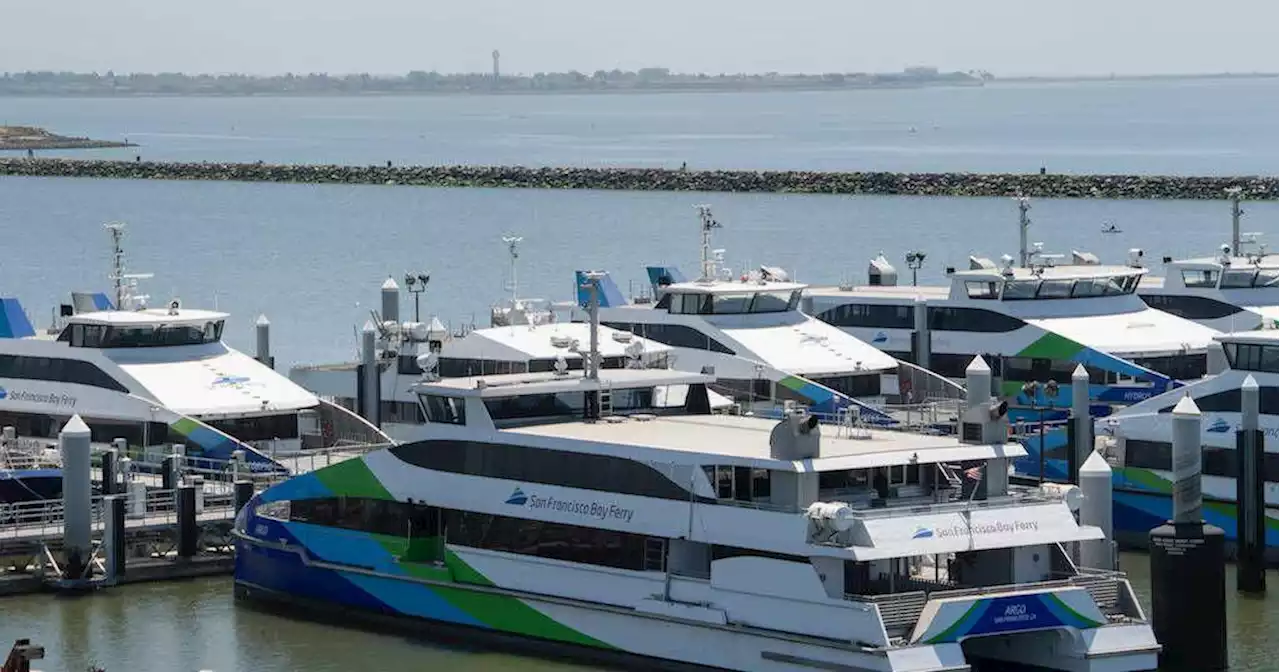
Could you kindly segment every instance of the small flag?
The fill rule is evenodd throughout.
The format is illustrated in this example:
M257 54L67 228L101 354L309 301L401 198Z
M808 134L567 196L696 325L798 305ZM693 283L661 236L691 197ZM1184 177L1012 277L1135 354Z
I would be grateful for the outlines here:
M980 481L982 477L982 466L978 466L965 470L964 474L967 479L975 481Z

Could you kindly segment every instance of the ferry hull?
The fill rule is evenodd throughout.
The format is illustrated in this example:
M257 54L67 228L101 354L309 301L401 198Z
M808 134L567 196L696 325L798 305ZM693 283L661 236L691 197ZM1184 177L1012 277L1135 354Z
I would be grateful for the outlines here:
M374 572L341 569L303 560L299 552L242 539L237 540L235 583L237 596L245 601L300 607L314 617L341 610L341 619L383 624L390 618L400 627L434 637L499 640L525 651L599 661L646 669L774 670L821 669L856 671L964 672L970 670L959 644L933 645L887 652L825 646L806 638L746 633L735 627L711 627L689 620L640 614L632 610L583 606L562 600L515 597L493 588L464 585L428 585Z
M1117 489L1113 496L1113 524L1115 537L1122 547L1144 549L1148 546L1150 530L1162 525L1172 517L1172 500L1170 495ZM1233 557L1238 534L1236 518L1238 506L1233 502L1205 501L1202 510L1205 521L1222 529L1227 537L1227 553ZM1279 539L1277 507L1267 506L1266 511L1266 561L1273 565L1277 564Z

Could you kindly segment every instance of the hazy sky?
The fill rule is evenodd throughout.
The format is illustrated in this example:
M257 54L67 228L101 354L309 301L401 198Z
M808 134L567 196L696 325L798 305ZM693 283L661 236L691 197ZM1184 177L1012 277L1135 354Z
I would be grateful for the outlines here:
M1279 2L1271 0L881 0L631 0L454 1L417 0L6 0L0 10L0 70L133 71L399 73L414 69L448 72L489 70L491 50L500 49L504 71L515 73L666 66L679 71L728 72L896 71L908 65L931 64L946 69L984 69L999 74L1187 73L1277 70Z

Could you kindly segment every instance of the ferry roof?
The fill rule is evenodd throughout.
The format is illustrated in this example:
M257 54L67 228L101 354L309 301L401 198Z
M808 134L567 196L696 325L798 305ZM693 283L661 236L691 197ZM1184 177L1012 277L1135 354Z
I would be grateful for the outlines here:
M1208 327L1158 310L1145 308L1130 312L1034 318L1023 318L1028 323L1098 350L1121 356L1128 355L1152 356L1162 353L1178 353L1186 350L1203 351L1218 332Z
M320 400L288 379L248 356L219 343L191 347L209 350L206 356L183 355L181 359L174 358L172 348L148 348L125 350L104 350L124 371L141 383L157 402L175 412L203 419L278 414L317 406Z
M418 393L490 398L586 391L600 388L617 389L632 389L672 385L705 384L714 382L714 376L666 369L600 369L598 381L587 379L581 371L571 371L564 375L547 372L461 377L415 383L412 389Z
M1225 343L1235 343L1265 345L1277 345L1280 341L1280 330L1272 329L1258 330L1240 332L1226 333L1215 336L1214 340Z
M586 351L590 338L590 325L586 323L561 322L535 326L517 325L473 330L464 337L447 342L440 356L454 358L478 358L508 361L520 361L528 359L552 359L561 354L567 359L581 358L580 352L571 352L567 346L557 347L552 339L566 338L577 340L580 351ZM598 334L598 349L603 357L624 356L631 343L641 343L645 354L671 352L670 346L601 325Z
M84 324L122 326L203 324L207 322L227 319L230 315L221 312L195 309L180 309L173 311L166 309L146 309L137 311L124 311L118 310L81 313L68 318L68 324Z
M806 316L802 321L773 325L733 326L733 316L713 316L707 320L730 338L747 347L751 352L742 356L760 361L773 368L801 375L847 374L858 371L871 372L897 369L898 361L884 352L827 323Z
M1118 265L1092 265L1077 264L1073 265L1045 266L1033 268L987 268L958 270L950 274L951 278L963 280L1019 280L1084 279L1106 277L1144 275L1149 272L1147 268Z
M576 421L511 428L502 431L543 437L629 445L652 449L702 454L725 460L725 464L751 465L763 468L794 469L798 463L803 471L835 471L914 462L930 463L1026 456L1026 451L1019 443L965 444L956 437L881 430L866 430L864 439L838 436L835 426L821 426L821 457L798 462L770 458L770 434L780 421L766 418L725 415L696 415L692 416L664 416L643 420L631 418L616 422L602 421L592 422Z
M795 291L805 289L808 285L800 283L772 281L738 281L715 280L711 281L695 281L675 283L658 288L660 292L714 294Z
M950 287L940 285L922 285L918 286L904 285L863 285L844 288L837 286L812 286L806 290L806 295L824 297L842 297L858 296L898 300L904 299L912 300L918 297L928 300L944 300L950 297Z
M1220 269L1226 266L1233 268L1254 268L1274 270L1280 268L1280 255L1274 254L1250 257L1244 256L1233 256L1228 258L1229 264L1223 264L1223 257L1201 257L1168 261L1167 266L1190 270L1207 270Z

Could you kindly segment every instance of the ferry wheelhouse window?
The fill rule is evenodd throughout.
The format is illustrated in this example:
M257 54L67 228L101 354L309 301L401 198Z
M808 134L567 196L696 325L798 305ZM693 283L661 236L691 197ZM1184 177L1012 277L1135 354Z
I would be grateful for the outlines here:
M1135 291L1140 280L1140 275L1136 275L1102 277L1071 280L1057 279L1011 280L1005 282L1002 296L1004 300L1087 298L1131 294Z
M669 304L669 312L675 314L713 314L717 315L732 314L750 314L783 312L796 309L802 294L798 291L774 291L715 294L674 294Z
M1223 289L1248 288L1255 286L1255 280L1258 274L1256 269L1231 269L1223 272L1219 286Z
M1183 270L1182 274L1184 285L1189 288L1216 288L1218 284L1219 271L1206 269L1204 270Z
M428 423L466 425L465 400L461 398L427 394L419 394L426 416Z
M993 300L999 298L999 284L993 281L984 281L980 282L965 282L967 296L971 299L989 299Z
M122 326L79 324L69 325L59 336L60 341L70 341L71 347L108 348L132 348L195 345L220 341L224 325L223 319L202 324L178 325L138 325Z
M1280 365L1280 346L1238 343L1225 343L1223 347L1229 364L1233 369L1275 373Z

